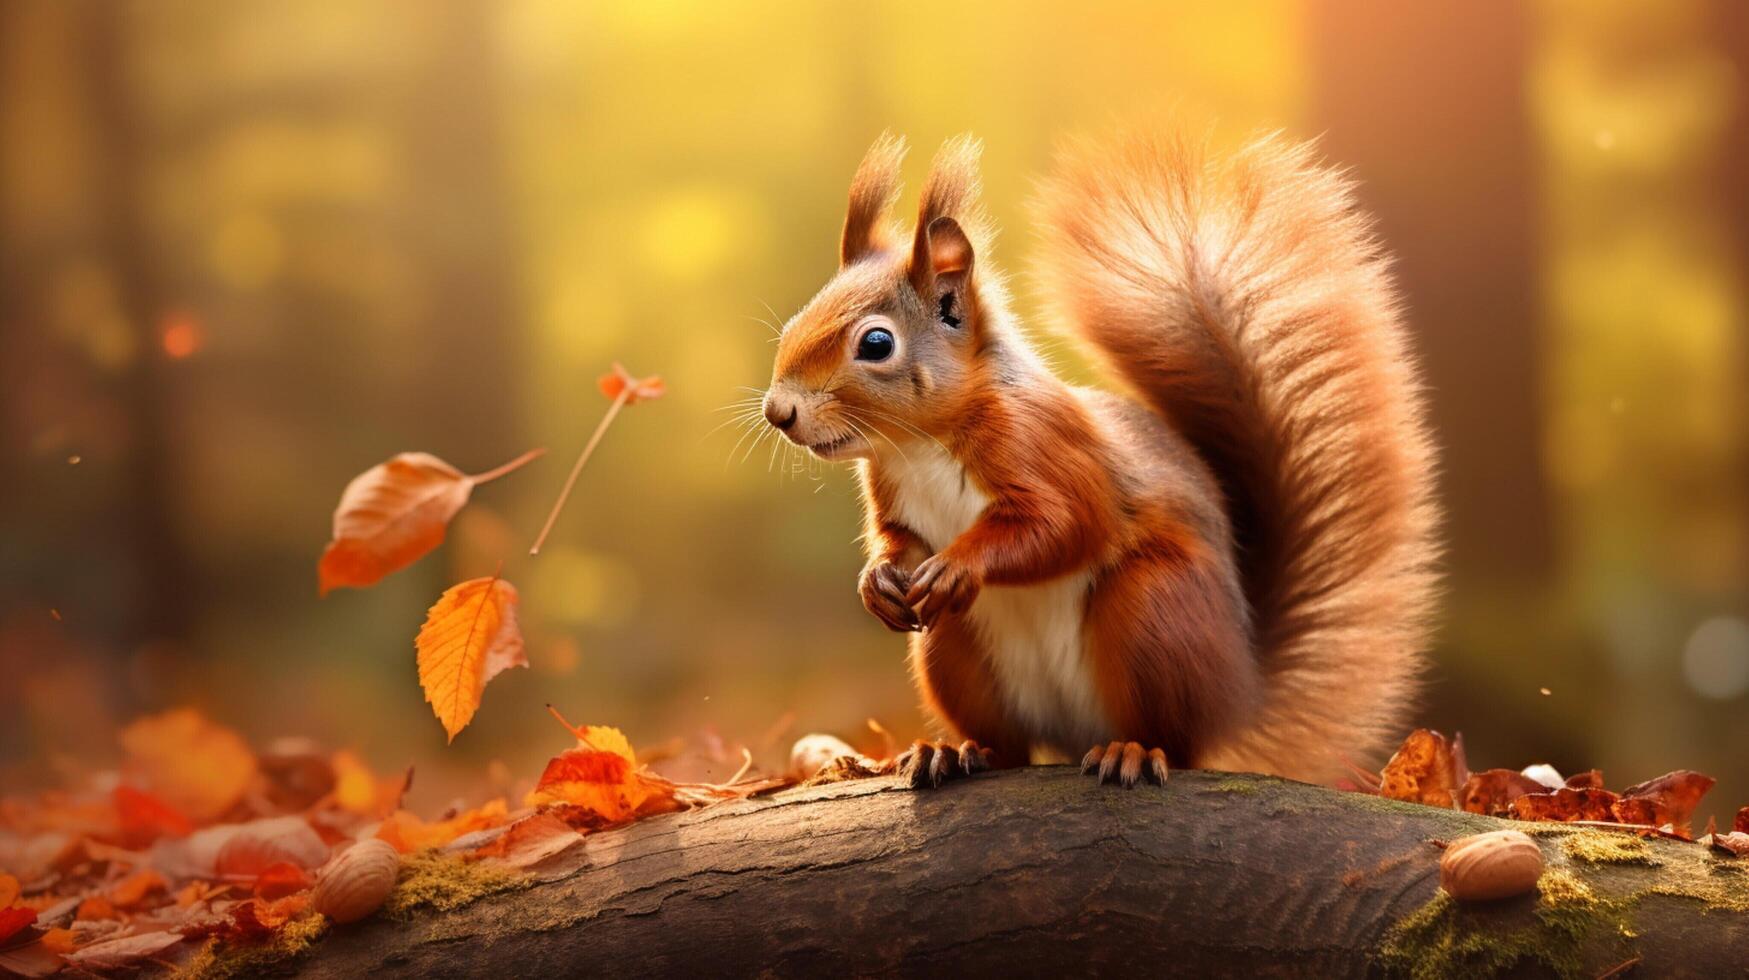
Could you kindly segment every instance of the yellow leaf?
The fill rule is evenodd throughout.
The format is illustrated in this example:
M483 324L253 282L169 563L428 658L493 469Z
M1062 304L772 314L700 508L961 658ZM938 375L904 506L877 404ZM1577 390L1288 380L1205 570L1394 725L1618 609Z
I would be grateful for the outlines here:
M427 699L451 740L470 722L480 702L485 685L506 668L528 666L515 613L518 597L513 585L495 576L464 581L446 590L430 610L416 640L419 679Z

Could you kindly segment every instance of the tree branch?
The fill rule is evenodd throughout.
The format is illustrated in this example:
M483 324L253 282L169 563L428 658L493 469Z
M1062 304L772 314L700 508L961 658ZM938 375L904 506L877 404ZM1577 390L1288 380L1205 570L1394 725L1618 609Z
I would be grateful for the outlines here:
M1594 976L1640 955L1647 970L1683 968L1697 975L1725 975L1749 946L1749 862L1714 856L1700 845L1498 820L1249 775L1176 772L1165 789L1100 787L1066 767L1040 767L981 776L930 791L910 792L885 779L836 784L664 817L590 837L531 887L406 922L377 919L337 930L298 965L309 976L799 975L887 973L972 976L1107 973L1366 976L1413 963L1461 976L1495 969ZM1545 893L1462 910L1438 896L1438 842L1504 826L1533 829L1549 863ZM1626 849L1588 847L1606 834Z

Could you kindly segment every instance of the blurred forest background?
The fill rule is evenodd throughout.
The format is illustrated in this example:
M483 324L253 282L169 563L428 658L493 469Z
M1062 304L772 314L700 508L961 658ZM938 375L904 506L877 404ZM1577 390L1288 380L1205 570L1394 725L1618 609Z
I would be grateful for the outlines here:
M968 128L985 137L988 200L1007 230L996 260L1018 272L1030 250L1024 202L1057 137L1176 106L1229 141L1264 127L1321 139L1330 159L1352 168L1399 266L1443 449L1450 585L1424 721L1466 735L1473 765L1602 767L1616 786L1685 766L1720 777L1713 810L1749 800L1749 5L1731 0L1392 3L1388 0L1198 4L681 3L7 0L0 15L0 782L10 787L113 753L115 725L142 711L189 703L261 741L292 733L360 749L382 769L417 763L425 806L492 771L529 776L568 739L540 707L550 700L577 721L623 726L641 746L700 734L757 747L771 763L800 731L859 732L870 715L904 738L923 730L901 649L855 599L857 507L847 472L773 473L763 452L742 463L719 409L768 377L768 317L787 318L833 270L846 181L864 148L886 126L912 138L911 187L940 139ZM550 457L477 493L440 552L373 589L316 597L315 567L342 486L398 450L427 450L476 473L539 444ZM444 586L499 561L521 591L531 667L495 681L474 724L448 748L415 682L412 636ZM672 393L619 419L540 558L522 555L604 402L593 381L614 360L667 379Z

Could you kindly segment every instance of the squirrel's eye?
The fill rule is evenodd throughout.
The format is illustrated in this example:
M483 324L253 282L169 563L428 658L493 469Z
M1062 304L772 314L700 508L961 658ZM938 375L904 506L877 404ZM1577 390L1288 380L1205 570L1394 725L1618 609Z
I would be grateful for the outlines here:
M858 343L856 354L856 360L876 362L883 361L892 356L896 348L896 340L891 332L882 328L874 328L863 334Z

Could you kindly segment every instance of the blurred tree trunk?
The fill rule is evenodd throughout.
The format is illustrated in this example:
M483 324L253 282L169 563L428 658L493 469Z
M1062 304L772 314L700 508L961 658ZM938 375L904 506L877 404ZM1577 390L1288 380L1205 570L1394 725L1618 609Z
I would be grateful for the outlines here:
M1537 327L1535 158L1524 98L1533 9L1514 0L1486 0L1480 3L1402 3L1389 0L1333 0L1311 6L1313 76L1321 83L1310 128L1325 131L1323 147L1332 161L1353 168L1364 207L1380 217L1380 236L1399 260L1397 271L1434 404L1434 427L1440 444L1451 565L1467 577L1541 579L1553 566L1548 497L1540 461L1542 347Z
M116 523L121 526L132 574L131 613L121 632L131 646L164 643L187 646L194 616L190 561L182 540L176 491L179 453L175 437L174 407L158 336L159 322L165 311L156 259L159 253L147 219L153 134L133 88L129 5L112 1L77 5L85 41L88 82L84 90L91 127L91 199L97 237L96 252L112 277L120 311L136 335L137 351L114 388L129 424L127 479L112 497Z
M404 114L400 136L408 159L417 164L405 176L413 185L404 199L420 203L420 212L399 216L407 222L405 242L433 292L424 339L407 353L421 384L406 403L418 406L417 424L459 465L479 467L518 451L519 386L515 383L526 325L520 310L507 162L508 144L502 107L503 78L498 53L497 6L483 0L444 0L421 8L436 34L420 75L410 80L420 95L415 109Z

